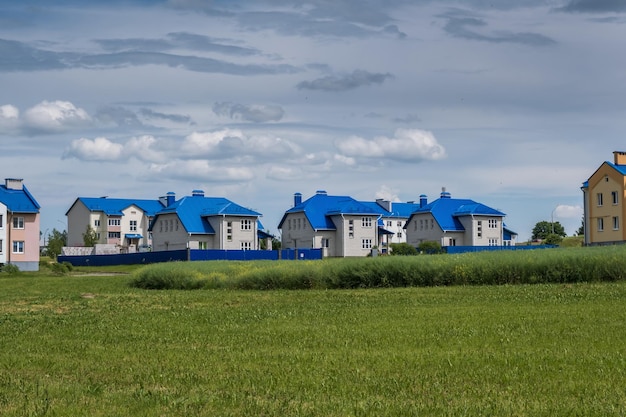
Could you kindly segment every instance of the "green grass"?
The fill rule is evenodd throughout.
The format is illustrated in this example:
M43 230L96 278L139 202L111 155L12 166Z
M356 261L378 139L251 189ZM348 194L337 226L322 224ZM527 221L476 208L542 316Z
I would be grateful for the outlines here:
M148 291L129 287L129 276L51 276L28 274L0 279L0 416L474 416L620 416L626 414L626 282L534 285L467 286L352 290L262 291L223 290L201 291Z

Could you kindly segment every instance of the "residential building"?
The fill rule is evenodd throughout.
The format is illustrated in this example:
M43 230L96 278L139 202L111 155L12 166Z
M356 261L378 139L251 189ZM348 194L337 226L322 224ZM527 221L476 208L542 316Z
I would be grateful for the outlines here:
M399 202L380 199L376 199L376 202L362 201L360 202L378 212L381 216L378 222L379 230L379 247L383 253L390 244L397 243L406 243L406 235L404 227L411 214L419 208L419 204L412 201L406 202Z
M584 244L589 245L622 243L626 242L626 230L623 223L626 218L626 206L623 201L626 196L626 152L614 151L613 162L607 161L603 162L582 186L584 213Z
M166 197L152 200L111 198L105 197L94 198L86 197L78 197L66 213L67 218L68 246L84 246L84 240L83 236L89 226L96 232L97 244L115 245L122 252L135 252L139 250L148 248L153 244L148 230L149 226L156 213L174 201L174 194L169 192Z
M206 197L202 190L194 190L191 196L186 196L157 212L150 227L153 240L153 250L160 251L183 249L216 249L239 250L254 250L259 249L259 236L258 232L260 213L243 207L225 198L219 197ZM270 236L263 233L263 237Z
M504 226L503 221L505 214L495 209L469 199L455 199L444 189L438 199L428 204L425 196L420 197L420 207L410 217L406 224L407 243L416 247L426 241L437 241L443 246L504 246ZM512 237L509 233L507 237L509 244ZM509 231L513 236L515 232Z
M278 226L282 233L282 248L287 249L310 248L322 248L324 257L344 257L365 256L372 253L372 249L381 243L380 238L379 221L382 217L380 208L360 202L348 196L332 196L321 190L307 200L302 201L302 193L295 193L293 207L285 212Z
M28 190L21 179L8 178L0 187L0 264L13 264L23 271L39 271L39 260L40 253L39 249L40 229L40 206Z

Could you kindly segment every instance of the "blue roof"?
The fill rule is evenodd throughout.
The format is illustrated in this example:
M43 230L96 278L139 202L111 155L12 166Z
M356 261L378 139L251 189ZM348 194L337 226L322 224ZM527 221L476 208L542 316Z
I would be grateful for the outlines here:
M149 216L153 216L165 206L158 200L121 199L103 197L97 198L79 197L73 205L78 201L80 201L91 211L102 212L109 216L123 216L123 210L133 205L137 206ZM71 209L71 207L66 214L67 215Z
M379 211L348 196L330 196L325 193L318 193L290 209L286 211L277 228L281 228L288 214L293 213L303 212L311 225L314 230L336 230L336 226L332 221L331 216L344 214L359 215L380 215Z
M431 213L441 228L446 231L464 231L464 228L458 218L462 216L476 215L504 217L504 213L480 203L467 199L456 199L445 197L436 200L416 210L413 214L426 213Z
M171 213L176 213L187 232L197 234L215 234L215 231L207 220L208 217L221 216L258 217L262 215L257 212L241 206L225 198L219 197L206 197L203 195L193 195L184 197L167 207L156 213L155 220L160 215Z
M626 165L618 165L613 163L609 161L606 161L607 164L623 175L626 175Z
M393 202L391 202L391 211L386 210L386 209L376 202L364 201L359 202L380 214L384 217L403 218L409 218L414 211L420 207L419 203Z
M0 201L6 206L9 211L19 213L39 213L40 206L24 185L21 189L8 189L4 184L0 186Z

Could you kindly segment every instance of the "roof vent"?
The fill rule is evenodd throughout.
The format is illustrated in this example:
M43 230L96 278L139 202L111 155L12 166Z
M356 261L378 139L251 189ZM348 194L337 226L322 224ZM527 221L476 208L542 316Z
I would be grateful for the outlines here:
M441 198L451 198L451 194L448 192L447 192L445 187L442 187L442 191L440 197Z
M195 197L204 197L204 191L202 190L197 190L197 189L192 191L192 196Z
M23 179L13 178L6 178L5 181L5 186L7 189L14 190L22 190L23 188Z
M327 195L327 192L324 190L317 190L316 193L316 195Z
M297 191L294 195L294 206L297 206L301 204L302 202L302 194L298 192Z

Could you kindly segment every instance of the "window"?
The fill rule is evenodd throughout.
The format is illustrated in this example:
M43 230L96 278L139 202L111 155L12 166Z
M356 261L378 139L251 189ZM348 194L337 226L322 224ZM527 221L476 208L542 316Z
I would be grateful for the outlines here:
M118 218L109 218L108 221L108 226L120 226L121 224L121 220Z
M452 238L450 238L449 241L449 246L456 246L456 239Z
M354 222L353 220L349 220L348 222L349 228L348 226L349 234L349 238L354 238Z
M420 219L420 230L423 230L424 228L424 220L422 219Z
M392 221L387 221L387 226L390 227L392 226Z
M232 222L228 221L230 222L227 222L227 241L232 241Z
M477 237L482 237L482 222L483 221L479 220L477 222Z
M108 238L113 239L117 239L121 238L121 232L108 232Z
M430 228L433 229L434 229L434 219L431 219L430 222Z
M3 253L3 241L4 240L0 239L0 254Z
M207 243L208 242L201 241L199 242L198 243L198 249L202 250L206 250L208 246Z
M252 221L249 219L245 219L241 221L241 230L252 230Z
M13 228L16 229L24 229L24 217L14 217L13 220Z
M398 232L397 235L398 238L402 238L402 232Z
M613 216L613 230L619 230L619 217L615 216L614 218Z
M402 226L402 221L397 221L397 226L400 227Z
M497 227L497 223L498 225L497 219L489 219L488 222L488 227L492 229L498 228Z
M101 237L101 236L100 232L96 232L96 240L99 241Z
M321 247L324 248L329 248L329 239L327 238L322 238L321 241Z
M99 219L95 219L94 222L94 227L99 227L100 225L100 221Z
M24 245L25 247L24 241L14 241L13 244L13 253L18 254L23 254L24 252Z
M130 220L130 231L137 231L137 221L135 220Z
M373 227L372 226L372 218L370 217L362 217L362 227L369 228Z
M489 239L488 245L491 246L498 246L498 239Z
M241 250L250 250L252 249L252 245L251 242L247 241L243 242L241 242Z
M598 206L602 206L603 204L603 195L602 193L598 193L597 196L597 204Z
M2 229L4 227L3 216L4 215L0 214L0 229Z
M372 247L372 239L362 239L362 249L371 249Z
M597 227L598 231L603 231L604 228L603 223L603 218L598 218L597 221Z
M612 198L612 203L613 205L617 205L619 201L618 200L618 193L617 191L613 191L611 192Z

